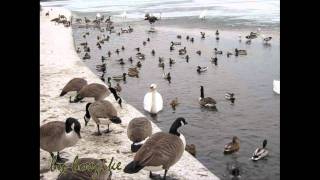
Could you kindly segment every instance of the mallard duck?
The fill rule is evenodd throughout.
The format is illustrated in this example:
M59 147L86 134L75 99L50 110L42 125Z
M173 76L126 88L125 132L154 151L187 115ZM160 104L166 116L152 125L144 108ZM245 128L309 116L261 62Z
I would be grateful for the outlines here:
M266 150L267 141L266 138L263 142L263 144L262 148L257 148L254 152L252 157L250 158L255 161L256 161L265 157L268 155L268 150Z
M114 76L111 78L116 81L122 81L120 80L126 81L126 75L128 74L124 73L122 75Z
M174 111L176 109L177 108L175 107L179 105L178 98L176 97L175 99L170 102L170 105Z
M201 51L199 50L195 52L200 56L201 55Z
M179 55L185 55L187 52L186 47L182 48L184 49L179 49Z
M207 71L208 67L203 67L197 66L197 72L199 73Z
M128 71L128 75L131 77L137 77L138 79L139 75L139 70L138 72L137 67L133 67L135 68L129 68Z
M230 100L233 104L235 100L234 93L226 93L225 95L225 99Z
M236 56L241 55L247 55L247 51L245 50L238 50L237 47L235 50L235 54Z
M224 149L224 153L227 154L235 152L239 150L240 148L240 142L238 138L239 137L234 136L232 140L233 141L225 145Z
M216 106L216 102L213 98L209 97L204 97L204 90L203 86L200 86L200 94L199 103L202 107L211 108L215 108Z
M265 37L267 38L263 38L263 40L266 44L267 43L273 38L271 37Z
M205 38L205 33L204 32L200 32L202 40L203 39Z
M217 54L215 55L220 54L220 55L224 53L222 51L218 51L217 48L214 48L215 54Z

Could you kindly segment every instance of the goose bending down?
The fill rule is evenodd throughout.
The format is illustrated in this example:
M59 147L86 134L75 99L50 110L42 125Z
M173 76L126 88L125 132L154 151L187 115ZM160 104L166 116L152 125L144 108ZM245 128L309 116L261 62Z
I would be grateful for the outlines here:
M131 151L133 152L137 152L141 147L147 139L149 137L152 135L152 126L150 120L149 120L145 117L138 117L131 120L128 125L127 131L127 135L129 139L133 142L131 146Z
M51 157L54 158L54 156L53 152L57 152L56 160L60 162L65 160L60 157L59 152L64 149L68 147L71 147L75 145L81 137L80 133L81 127L81 126L78 120L70 117L71 118L67 118L65 122L59 121L55 121L49 122L45 124L40 127L40 148L50 153Z
M161 94L156 91L157 85L155 84L151 84L150 86L150 90L149 92L145 94L144 99L144 110L147 111L152 114L156 114L163 109L163 100Z
M84 169L86 170L80 169L75 169L73 163L68 163L65 167L65 168L59 175L57 179L58 180L93 180L91 179L98 180L111 180L112 174L113 173L107 169L109 168L106 168L106 163L104 159L84 158L77 158L73 161L79 166L77 167L84 167L91 166L89 167L94 167L99 171L93 171L90 169Z
M78 93L83 87L87 85L87 81L82 78L74 78L72 79L66 84L62 90L62 93L61 91L60 96L63 96L69 92L74 91L76 91Z
M108 126L108 129L105 131L103 132L108 133L112 131L109 128L110 123L120 124L121 123L121 119L117 116L117 112L113 105L109 101L103 100L98 100L100 101L96 101L93 103L87 103L86 108L86 112L84 116L85 124L86 127L91 117L95 122L97 125L98 132L93 135L101 136L100 128L100 124L104 124Z
M106 97L110 94L110 92L106 87L106 86L101 84L95 83L91 83L91 84L84 86L77 94L74 100L72 102L71 100L71 96L69 102L71 103L75 103L80 101L85 98L94 98L95 101L104 99Z
M197 66L197 72L199 73L207 71L208 67L203 67Z
M170 104L173 110L174 110L177 108L175 107L179 105L178 98L176 97L175 99L170 102Z
M280 80L274 80L273 83L273 91L278 94L280 94Z
M225 99L232 101L230 102L233 103L234 103L235 100L234 93L226 93L225 95Z
M204 97L204 90L203 86L200 86L200 94L199 103L202 107L211 108L215 108L216 106L216 102L213 98L209 97Z
M256 161L265 157L268 155L268 150L266 150L267 141L266 138L263 142L263 144L262 148L257 148L254 152L252 157L250 158L255 161Z
M178 133L178 129L182 126L187 124L184 118L179 117L175 120L170 129L169 133L161 132L156 133L151 136L138 151L135 155L134 160L124 167L124 172L131 174L139 172L142 169L150 171L149 176L150 178L154 177L151 171L158 171L165 170L164 174L163 179L166 179L166 175L169 168L178 162L182 156L185 149L186 143L184 136L179 132Z
M126 81L126 75L128 74L124 73L122 75L114 76L111 78L116 81L122 81L120 80Z
M232 140L233 141L225 145L224 149L224 153L227 154L235 152L239 150L240 148L240 142L238 138L239 137L234 136Z

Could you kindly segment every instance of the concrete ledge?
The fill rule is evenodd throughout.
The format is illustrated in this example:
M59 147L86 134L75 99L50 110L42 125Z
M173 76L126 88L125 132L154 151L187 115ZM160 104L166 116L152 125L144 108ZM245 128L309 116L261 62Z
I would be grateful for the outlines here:
M71 117L77 118L80 122L82 127L81 132L83 138L73 147L65 149L60 155L72 161L77 154L81 157L104 158L109 162L113 156L116 162L121 162L121 168L123 169L125 165L133 159L133 155L130 151L130 142L126 134L126 129L130 120L136 117L144 116L143 114L124 101L122 110L119 106L111 94L106 99L113 103L118 111L119 115L123 122L121 125L111 124L112 133L98 137L91 135L97 130L94 122L91 120L85 128L83 117L85 113L85 103L73 104L69 104L67 95L61 98L59 94L64 86L71 78L78 77L84 78L90 83L99 83L104 84L90 69L83 64L74 49L74 43L71 32L71 27L67 28L62 25L57 25L49 21L60 14L64 14L67 18L71 16L71 12L62 8L44 8L40 15L40 125L52 121L65 121L66 118ZM168 176L177 179L188 179L193 180L204 179L216 180L220 179L213 174L196 159L187 152L184 152L183 156L178 163L169 169ZM47 152L40 150L40 170L42 172L42 179L56 179L59 173L57 170L52 172L49 170L51 157ZM125 174L122 170L113 172L112 179L149 179L149 172L143 170L135 174ZM161 131L153 122L153 133ZM51 9L49 18L44 14ZM103 131L106 127L102 126ZM160 172L162 176L164 172Z

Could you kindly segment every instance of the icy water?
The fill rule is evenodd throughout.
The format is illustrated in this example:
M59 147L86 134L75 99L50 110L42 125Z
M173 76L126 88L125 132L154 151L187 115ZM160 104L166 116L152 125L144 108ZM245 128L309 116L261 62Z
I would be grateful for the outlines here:
M220 41L215 40L214 30L190 28L180 28L156 26L157 33L148 33L149 25L141 23L126 23L115 27L116 31L125 26L131 25L134 29L133 33L120 35L101 32L97 29L87 28L73 28L73 34L76 48L79 44L86 41L89 43L91 59L83 61L100 77L102 72L97 72L95 66L101 64L101 56L107 56L108 50L113 53L107 61L107 68L105 78L121 74L137 63L135 47L140 47L142 53L146 54L146 59L141 61L140 78L127 77L127 82L119 82L122 87L121 97L142 112L154 122L164 131L168 131L173 121L178 117L185 117L189 124L181 130L185 136L188 144L195 144L197 149L197 157L205 166L222 179L230 179L228 169L232 165L239 166L241 173L241 179L280 179L280 96L275 94L272 89L272 83L274 79L280 79L280 41L278 32L263 32L267 35L275 35L270 45L264 45L260 38L253 40L249 46L244 40L238 41L239 33L243 35L248 34L250 30L220 30ZM156 118L152 118L143 109L143 98L151 83L156 83L164 101L164 109ZM204 94L213 98L217 101L217 111L212 111L200 108L198 101L201 85L204 86ZM254 150L262 145L263 139L268 139L269 156L264 160L252 162L250 158ZM223 149L225 144L231 141L232 136L238 136L241 142L239 152L229 155L223 155ZM230 56L228 59L225 53L229 51L233 52L235 48L248 50L248 56ZM102 37L102 33L110 36L110 41L103 43L101 51L96 47L97 35ZM219 56L217 66L210 62L215 47L224 52L224 54ZM224 97L226 91L235 93L236 101L233 106ZM188 63L178 53L178 49L185 47L190 58ZM170 53L169 49L170 41L179 41L183 44ZM180 104L174 113L169 103L177 96ZM208 66L208 71L201 74L196 73L196 65ZM158 57L165 57L165 66L164 70L158 66ZM170 72L172 77L171 83L162 78L163 72ZM195 42L191 43L185 39L186 35L195 38ZM204 40L200 38L200 31L205 31L207 36ZM141 43L149 37L150 41L144 47ZM169 67L169 57L177 62ZM117 59L124 58L125 65L120 65ZM81 36L86 32L91 32L85 39ZM195 53L198 49L202 51L201 57ZM133 64L128 61L129 56L133 56ZM119 56L114 52L118 47L120 51ZM176 38L177 34L183 35L181 40ZM150 55L153 48L156 52L155 56ZM126 47L124 51L120 50L122 45ZM84 51L78 55L83 58ZM113 86L117 83L112 81Z

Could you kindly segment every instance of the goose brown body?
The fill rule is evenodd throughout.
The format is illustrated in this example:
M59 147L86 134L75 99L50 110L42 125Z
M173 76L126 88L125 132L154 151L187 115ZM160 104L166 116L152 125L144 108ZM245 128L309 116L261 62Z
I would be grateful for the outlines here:
M83 87L79 92L78 95L83 98L88 97L92 97L96 100L95 101L104 99L106 97L109 95L110 95L110 91L107 88L107 87L101 84L95 83L93 83Z
M100 122L99 118L110 118L116 116L117 116L117 112L115 108L112 104L111 102L104 100L100 100L93 103L89 106L88 110L92 118L95 122L96 124L100 124Z
M79 92L83 87L87 85L87 81L82 78L74 78L68 82L64 87L60 95L61 96L63 96L69 92L74 91Z
M135 143L136 142L140 142L144 140L152 134L152 126L150 120L144 117L139 117L131 120L128 125L127 131L127 135L130 140Z

